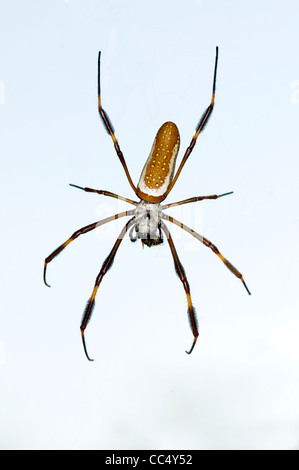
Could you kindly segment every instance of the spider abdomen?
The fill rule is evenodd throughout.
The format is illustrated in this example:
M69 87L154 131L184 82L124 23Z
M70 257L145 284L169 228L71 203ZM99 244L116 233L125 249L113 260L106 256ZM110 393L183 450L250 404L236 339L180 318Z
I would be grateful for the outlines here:
M157 133L149 156L145 164L141 174L137 189L137 193L139 197L146 201L153 202L159 202L163 200L172 181L175 167L176 159L179 150L180 140L179 132L177 126L172 122L165 122L160 128Z

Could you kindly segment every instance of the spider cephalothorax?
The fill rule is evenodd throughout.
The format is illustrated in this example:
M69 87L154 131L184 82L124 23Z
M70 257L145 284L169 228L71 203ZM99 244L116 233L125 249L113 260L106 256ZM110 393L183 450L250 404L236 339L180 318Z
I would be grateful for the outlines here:
M161 229L161 225L162 209L160 203L151 203L141 200L137 206L135 210L135 220L136 222L134 226L136 237L142 241L142 243L149 247L157 245L162 243L163 239Z

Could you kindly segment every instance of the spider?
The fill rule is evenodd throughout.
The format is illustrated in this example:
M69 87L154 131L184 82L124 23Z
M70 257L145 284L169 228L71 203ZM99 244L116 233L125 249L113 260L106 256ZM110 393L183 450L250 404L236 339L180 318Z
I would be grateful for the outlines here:
M138 239L149 248L163 243L163 233L169 245L172 255L176 272L183 285L186 294L188 307L188 316L194 339L191 347L186 353L191 355L199 335L195 309L192 302L189 284L183 267L178 256L172 237L164 220L168 221L180 227L212 250L235 276L241 280L249 295L251 294L241 274L219 251L217 247L206 238L172 217L167 215L163 211L168 208L207 199L216 199L233 193L232 192L216 195L194 197L176 202L161 205L174 186L183 168L195 145L199 135L204 128L213 110L215 95L218 57L218 46L216 51L211 102L203 114L197 126L196 130L176 172L174 174L176 160L180 143L180 136L177 126L172 122L165 122L157 132L151 151L142 171L137 188L133 183L122 152L116 138L113 126L101 103L100 74L100 63L101 51L98 56L98 111L105 127L113 142L118 157L131 187L138 198L139 202L126 198L105 190L98 190L71 184L70 186L89 192L120 199L134 206L134 209L125 211L93 223L78 230L44 260L44 283L50 287L46 280L46 272L47 266L65 247L79 236L111 221L127 216L132 216L121 231L111 251L105 260L98 275L90 298L87 303L80 328L84 351L88 360L92 361L87 351L84 332L91 317L98 288L103 278L112 265L117 251L126 233L129 232L130 241L134 242Z

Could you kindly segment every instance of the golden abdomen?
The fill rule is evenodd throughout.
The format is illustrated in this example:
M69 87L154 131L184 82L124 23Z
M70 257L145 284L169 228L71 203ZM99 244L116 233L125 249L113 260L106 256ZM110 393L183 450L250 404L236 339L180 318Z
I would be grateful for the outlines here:
M158 202L164 199L165 195L173 177L176 159L178 153L180 142L179 132L177 126L172 122L166 122L159 129L156 136L149 156L144 167L138 184L137 191L138 196L144 200L152 202Z

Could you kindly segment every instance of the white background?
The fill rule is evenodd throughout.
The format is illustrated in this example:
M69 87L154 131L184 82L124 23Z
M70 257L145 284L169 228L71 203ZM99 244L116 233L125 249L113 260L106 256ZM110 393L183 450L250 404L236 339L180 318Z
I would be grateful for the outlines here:
M137 0L1 1L0 23L1 214L0 317L0 448L10 449L296 449L299 445L298 199L299 124L298 1L153 0L149 2ZM43 259L80 227L123 210L118 201L70 188L69 183L112 191L134 198L110 139L97 114L97 53L102 50L102 102L114 125L119 142L136 185L158 127L167 119L177 123L182 138L179 159L192 138L197 122L210 101L216 45L220 48L215 110L169 198L169 202L193 196L235 191L231 196L168 211L213 241L223 254L241 271L253 295L248 296L241 282L230 273L215 254L168 223L187 274L198 315L200 336L191 357L185 354L193 339L188 323L186 296L175 271L167 243L151 249L123 240L113 266L99 287L94 313L86 331L88 349L95 362L89 363L84 356L79 327L83 310L101 266L122 226L114 223L83 236L67 247L48 267L49 290L42 282Z

